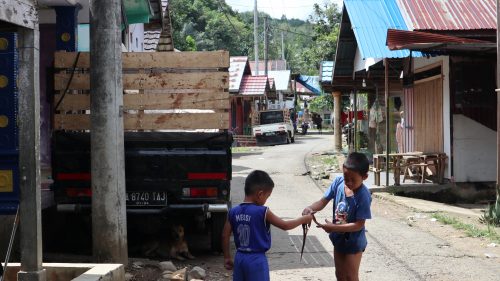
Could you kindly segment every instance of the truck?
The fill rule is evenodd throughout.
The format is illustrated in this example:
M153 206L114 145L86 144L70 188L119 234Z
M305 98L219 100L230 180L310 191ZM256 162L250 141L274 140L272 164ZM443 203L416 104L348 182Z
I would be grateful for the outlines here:
M254 124L252 127L252 132L258 145L264 145L287 144L295 142L295 133L288 109L280 109L278 110L268 110L258 111L254 119Z
M123 104L126 208L128 230L152 235L166 224L182 224L188 232L207 234L213 251L220 252L222 231L230 204L232 169L232 136L229 130L229 53L225 51L177 53L173 52L143 53L123 53L123 75L124 87ZM71 73L75 65L88 73L89 55L82 53L80 61L75 53L57 52L55 56L55 68L60 71L55 73L55 88L54 107L53 130L51 139L53 191L56 212L73 217L77 214L88 217L91 211L92 189L91 185L90 106L89 83L73 83ZM75 75L75 79L90 79L87 73Z

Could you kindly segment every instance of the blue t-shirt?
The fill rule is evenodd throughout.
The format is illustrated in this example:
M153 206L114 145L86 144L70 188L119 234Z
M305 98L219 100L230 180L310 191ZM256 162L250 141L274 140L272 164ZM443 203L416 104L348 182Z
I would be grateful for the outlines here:
M271 246L271 239L270 226L266 219L266 215L268 208L265 206L261 206L251 203L243 203L229 210L229 222L230 222L237 250L241 252L256 253L265 253Z
M338 176L333 182L325 193L324 198L328 200L333 200L333 222L338 224L351 223L361 220L371 219L371 210L370 212L371 196L367 187L363 184L360 188L356 190L352 196L346 196L344 188L344 180L343 176ZM365 226L362 229L356 232L341 233L335 232L329 234L330 238L336 250L343 253L355 253L366 250L367 242L365 231Z

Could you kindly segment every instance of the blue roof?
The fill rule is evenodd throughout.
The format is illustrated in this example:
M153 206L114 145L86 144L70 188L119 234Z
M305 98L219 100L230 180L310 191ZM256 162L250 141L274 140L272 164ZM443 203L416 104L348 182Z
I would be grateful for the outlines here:
M320 67L320 81L323 82L331 82L333 77L334 61L322 61Z
M370 58L399 58L408 57L410 53L408 50L404 50L390 51L386 45L387 31L389 28L403 30L409 30L405 22L398 6L395 0L344 0L344 4L347 10L358 45L363 59ZM411 56L418 56L415 51Z
M302 85L310 91L314 93L315 94L321 94L321 89L319 83L319 76L313 76L299 75L296 81Z

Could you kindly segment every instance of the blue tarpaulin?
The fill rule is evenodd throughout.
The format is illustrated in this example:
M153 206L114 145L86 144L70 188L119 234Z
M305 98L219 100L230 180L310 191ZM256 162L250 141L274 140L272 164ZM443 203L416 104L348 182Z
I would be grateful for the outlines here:
M299 83L309 90L315 94L321 94L321 90L319 80L319 76L313 76L299 75L297 78L297 82Z

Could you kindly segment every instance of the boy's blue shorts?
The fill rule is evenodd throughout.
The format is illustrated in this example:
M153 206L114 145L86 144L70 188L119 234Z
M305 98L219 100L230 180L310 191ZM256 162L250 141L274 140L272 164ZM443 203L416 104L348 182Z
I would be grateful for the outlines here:
M268 261L265 253L244 253L237 251L235 257L234 261L233 274L233 281L270 281Z

